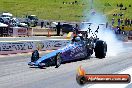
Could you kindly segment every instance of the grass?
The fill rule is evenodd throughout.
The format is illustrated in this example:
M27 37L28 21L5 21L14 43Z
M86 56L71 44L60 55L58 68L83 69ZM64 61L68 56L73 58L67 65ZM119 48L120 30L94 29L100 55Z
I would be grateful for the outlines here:
M78 4L73 4L75 5L69 4L63 4L63 1L66 2L74 2L75 0L0 0L0 12L9 12L13 14L14 16L19 17L24 17L26 15L34 14L38 16L41 19L52 20L56 20L73 21L82 21L80 20L84 19L84 13L88 13L88 12L90 9L90 4L89 0L77 0L75 1L78 1ZM112 14L114 13L118 13L123 12L124 14L124 18L131 18L132 20L132 7L128 7L130 3L132 6L132 0L99 0L93 0L94 6L93 6L96 10L105 14L107 14L109 20L113 18ZM117 8L117 4L119 4L121 3L129 9L125 11L121 11L119 10L121 9ZM108 5L109 3L110 5L110 6Z

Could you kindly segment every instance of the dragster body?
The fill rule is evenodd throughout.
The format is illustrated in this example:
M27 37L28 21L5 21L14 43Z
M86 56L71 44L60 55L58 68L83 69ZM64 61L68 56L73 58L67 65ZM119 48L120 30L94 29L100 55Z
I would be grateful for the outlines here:
M88 48L87 47L86 41L80 39L82 38L78 37L76 37L75 40L72 40L71 43L66 46L62 48L49 53L45 55L40 58L35 60L35 58L33 61L33 54L31 58L32 59L31 62L28 63L28 65L33 66L44 67L44 66L48 67L46 66L59 65L61 63L71 61L78 59L82 59L91 55L92 53L90 49ZM78 38L78 40L76 39Z
M49 53L45 55L40 58L39 57L39 53L37 51L32 53L31 60L32 61L28 63L28 65L33 66L37 66L41 68L42 67L54 66L54 64L57 68L58 67L62 64L60 63L72 61L79 59L79 60L84 59L86 59L90 57L93 53L94 52L95 52L95 56L98 58L105 58L107 50L107 45L105 41L101 40L99 40L99 37L98 39L96 33L98 33L99 26L97 29L94 33L91 32L90 31L91 31L90 27L90 25L88 29L89 31L85 30L79 30L79 33L81 33L76 35L78 36L74 36L70 43L66 46L64 47ZM92 33L92 36L88 38L88 35L91 33Z

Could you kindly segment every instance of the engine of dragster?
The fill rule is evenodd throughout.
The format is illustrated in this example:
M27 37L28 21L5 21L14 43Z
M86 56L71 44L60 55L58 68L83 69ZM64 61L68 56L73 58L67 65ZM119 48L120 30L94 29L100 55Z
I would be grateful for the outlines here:
M82 22L80 28L80 30L79 30L77 35L81 35L86 41L87 42L86 45L87 43L87 48L94 50L95 54L96 57L99 58L104 58L106 56L107 48L107 44L104 40L100 40L98 36L100 28L101 29L105 29L105 25L106 26L104 23L100 24L96 24L88 22ZM102 34L101 32L100 34Z

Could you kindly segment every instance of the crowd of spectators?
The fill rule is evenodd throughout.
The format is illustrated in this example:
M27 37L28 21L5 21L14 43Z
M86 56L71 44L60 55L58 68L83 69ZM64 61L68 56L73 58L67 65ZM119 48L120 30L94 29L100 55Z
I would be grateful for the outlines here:
M69 2L64 2L63 0L63 4L78 4L78 1L76 0L75 1Z
M132 24L132 19L124 18L126 19L120 18L117 19L118 26L130 26L131 28ZM112 25L113 27L116 21L113 17L112 19Z
M114 12L113 17L111 21L113 27L115 24L117 24L119 26L132 26L132 19L131 18L127 18L124 16L125 12L124 13L120 12L121 13L115 13ZM122 10L126 10L132 6L130 5L127 7L122 4L124 3L119 3L121 4L117 4L117 7L119 7L121 11ZM116 21L117 23L115 23ZM118 19L115 19L116 18Z

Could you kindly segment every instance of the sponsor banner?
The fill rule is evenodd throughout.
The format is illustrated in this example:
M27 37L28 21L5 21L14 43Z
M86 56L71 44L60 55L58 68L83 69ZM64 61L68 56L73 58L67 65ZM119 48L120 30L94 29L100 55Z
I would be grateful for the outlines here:
M0 43L0 54L10 54L17 53L30 52L36 49L36 47L34 43L32 42L4 42Z
M67 45L70 41L71 40L46 40L42 41L27 41L13 42L1 42L0 45L0 54L10 54L19 53L30 52L37 49L42 50L53 50L58 49Z
M27 36L27 31L28 33L27 29L28 28L20 27L14 27L13 30L13 36Z
M61 48L65 46L69 43L70 43L70 40L44 40L46 41L41 41L36 43L37 48L41 49L40 48L42 49L40 50L53 50Z

